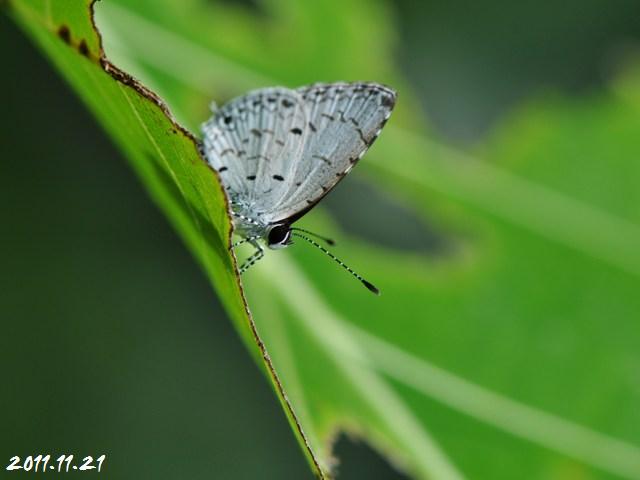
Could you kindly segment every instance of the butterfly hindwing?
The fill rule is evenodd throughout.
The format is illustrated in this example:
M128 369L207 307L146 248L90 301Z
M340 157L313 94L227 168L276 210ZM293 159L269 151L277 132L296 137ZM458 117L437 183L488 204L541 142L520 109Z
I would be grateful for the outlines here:
M291 223L308 211L346 175L373 143L388 119L395 104L396 94L392 89L375 83L341 83L315 84L294 90L278 87L255 90L224 105L202 127L204 135L203 148L208 162L219 172L221 179L233 201L239 201L256 219L265 224L280 222Z
M345 176L373 143L388 119L395 104L396 92L376 83L335 83L333 84L317 84L297 89L305 104L308 121L305 142L298 160L291 165L293 181L288 190L281 195L270 214L270 222L283 221L290 223L301 216L312 207Z

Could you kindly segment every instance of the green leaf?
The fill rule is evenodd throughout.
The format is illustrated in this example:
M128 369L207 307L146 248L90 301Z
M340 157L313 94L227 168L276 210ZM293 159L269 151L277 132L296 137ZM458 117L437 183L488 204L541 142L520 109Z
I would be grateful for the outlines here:
M473 156L457 152L427 138L408 91L391 64L393 32L387 21L389 13L382 2L325 0L320 2L272 0L264 3L265 15L208 2L121 0L96 5L108 57L160 94L180 120L194 131L205 117L209 99L223 100L254 86L273 84L295 85L320 80L370 78L400 87L399 109L373 149L353 175L365 179L441 235L444 247L427 253L387 248L344 233L320 209L304 219L305 225L340 240L339 255L378 284L383 294L377 299L315 251L296 247L267 256L243 278L258 330L269 354L257 347L227 249L229 223L217 179L198 157L192 138L178 127L152 96L101 58L86 9L55 2L13 2L15 14L74 85L129 158L150 191L205 268L254 357L264 354L270 374L305 452L321 477L332 469L331 443L339 430L363 437L402 469L419 478L531 478L640 478L639 354L640 201L640 125L637 77L629 77L613 91L571 101L551 96L533 101L517 112ZM58 36L63 22L70 27L70 46ZM82 38L87 40L89 59L77 53Z
M122 150L158 205L165 213L197 259L202 264L230 317L256 359L264 357L264 367L274 384L291 422L295 425L295 421L250 316L235 270L235 262L228 249L230 228L225 197L215 174L201 158L193 135L177 123L162 100L132 77L111 63L103 54L100 39L93 23L93 2L89 0L73 2L55 2L47 0L11 2L11 12L16 20L33 38L78 93L106 130Z

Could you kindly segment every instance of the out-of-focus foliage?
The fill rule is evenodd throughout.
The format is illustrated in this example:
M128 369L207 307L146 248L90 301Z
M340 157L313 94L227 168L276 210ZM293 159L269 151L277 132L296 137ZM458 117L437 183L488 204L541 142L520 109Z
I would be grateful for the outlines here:
M325 473L331 465L330 441L341 428L361 436L416 478L516 478L613 477L640 477L639 354L640 219L637 207L640 193L640 83L632 74L615 83L616 88L573 101L548 96L523 106L470 156L444 147L423 134L411 97L392 63L393 31L382 1L265 2L262 14L209 2L117 1L97 4L97 16L109 58L153 88L192 131L205 118L208 99L223 100L252 87L270 84L296 85L321 80L372 79L392 84L400 90L399 110L356 172L438 232L441 248L422 253L381 247L344 234L320 211L305 218L305 225L340 239L339 254L377 283L384 293L377 299L316 252L297 247L270 255L246 275L247 296L258 328L318 464ZM169 124L160 111L129 95L109 77L55 37L56 28L41 22L29 7L17 11L132 159L151 190L206 268L240 330L247 333L242 304L223 250L201 242L206 236L178 214L174 197L163 193L173 179L196 211L208 212L220 243L224 245L225 224L215 178L202 168L188 139L177 153ZM158 148L182 174L160 183L140 152ZM257 352L249 334L244 335L251 350ZM92 100L97 89L105 102Z

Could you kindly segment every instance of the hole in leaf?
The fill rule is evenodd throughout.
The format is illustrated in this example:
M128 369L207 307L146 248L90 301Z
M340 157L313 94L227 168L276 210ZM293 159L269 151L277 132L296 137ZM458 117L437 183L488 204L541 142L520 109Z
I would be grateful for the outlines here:
M336 469L336 480L353 480L357 479L378 480L408 480L411 478L398 471L374 450L365 443L347 435L341 434L335 446L335 456L339 459L339 463Z
M332 192L321 203L327 207L342 229L365 239L371 243L394 249L422 252L434 255L444 255L454 250L454 241L427 221L424 217L368 183L351 177L348 181L338 184Z

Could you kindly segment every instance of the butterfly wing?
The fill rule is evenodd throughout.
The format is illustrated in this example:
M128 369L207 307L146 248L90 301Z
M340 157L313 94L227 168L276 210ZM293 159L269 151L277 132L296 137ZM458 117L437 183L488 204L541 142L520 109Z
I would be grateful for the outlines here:
M304 144L298 161L289 163L290 171L287 176L293 180L288 189L280 195L267 218L270 223L281 222L292 223L306 213L346 175L373 143L388 119L395 104L396 92L388 87L373 83L335 83L331 84L317 84L299 88L297 91L304 103L308 120Z
M232 200L243 204L253 212L259 220L263 214L270 215L273 206L291 187L293 179L287 175L291 172L291 164L300 158L308 128L305 105L301 95L294 90L278 87L255 90L233 100L214 112L211 119L202 125L204 154L208 162L218 173Z

